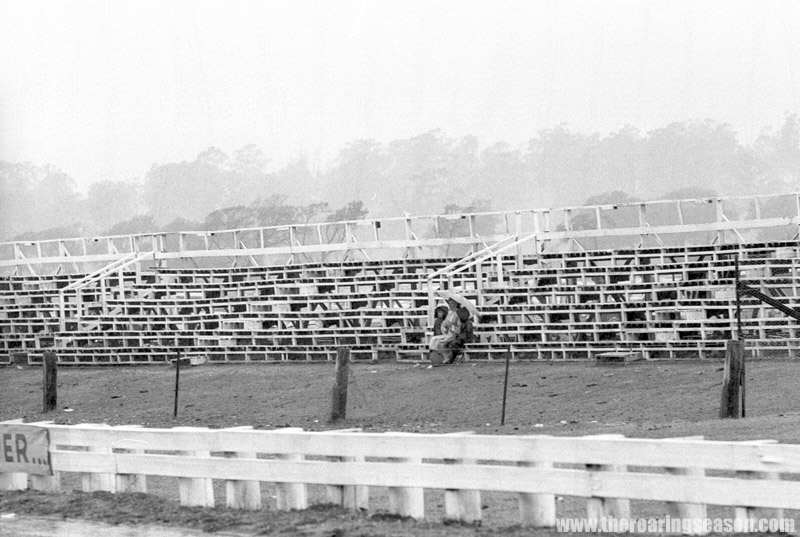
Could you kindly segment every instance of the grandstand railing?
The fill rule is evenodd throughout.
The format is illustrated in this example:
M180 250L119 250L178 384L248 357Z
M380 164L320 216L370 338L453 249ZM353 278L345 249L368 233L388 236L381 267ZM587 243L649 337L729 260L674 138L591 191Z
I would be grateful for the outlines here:
M503 255L512 249L516 252L515 263L516 268L522 268L522 245L532 240L536 240L538 235L534 233L525 236L513 235L471 254L432 273L427 276L428 302L428 316L432 319L435 302L434 294L438 290L444 290L447 283L446 289L453 291L460 291L454 288L453 277L474 267L477 273L475 278L476 286L474 292L476 300L479 306L483 300L481 291L484 284L483 280L482 265L488 261L492 261L495 266L493 275L497 280L497 284L502 286L504 281Z
M130 266L139 266L143 261L154 258L155 254L151 252L138 254L132 253L115 261L102 268L91 273L59 290L59 306L61 330L65 332L67 322L68 310L74 310L76 321L79 322L82 315L82 290L93 284L99 283L101 288L100 296L103 313L107 313L105 304L106 284L106 278L114 273L118 275L118 285L123 293L124 282L123 271ZM67 299L67 295L75 292L75 304L70 304Z
M671 235L673 245L695 242L700 244L753 241L756 235L770 229L781 235L767 240L784 240L796 237L800 223L800 193L778 195L684 200L663 200L621 204L460 214L396 217L364 220L222 230L174 232L34 241L0 242L0 271L26 269L34 275L42 270L36 266L56 264L60 266L111 262L131 253L153 252L161 262L190 258L231 259L231 263L244 262L263 264L324 261L331 255L347 256L361 254L379 259L408 257L447 257L453 246L475 252L480 246L502 240L513 235L537 234L545 251L558 251L566 248L589 249L632 248L645 246L654 240L661 245L667 244ZM81 266L75 272L86 271Z

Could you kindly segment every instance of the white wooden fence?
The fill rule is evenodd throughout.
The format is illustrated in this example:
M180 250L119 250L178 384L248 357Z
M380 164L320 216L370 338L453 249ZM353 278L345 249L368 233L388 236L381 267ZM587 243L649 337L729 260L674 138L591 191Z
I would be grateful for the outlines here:
M666 513L675 518L705 518L707 505L733 506L738 519L755 518L757 508L769 508L758 515L780 517L783 509L800 509L800 479L780 474L800 474L800 445L780 444L773 441L737 442L707 441L697 437L661 440L625 438L617 435L575 437L474 435L469 433L444 434L366 433L355 430L307 432L294 428L265 431L244 427L221 429L190 428L154 429L131 426L71 425L34 424L49 429L53 476L0 473L0 489L33 489L57 491L62 472L81 473L83 490L147 491L147 476L175 476L182 505L214 506L213 480L225 481L226 505L239 509L262 509L261 482L276 483L278 509L302 509L308 506L307 484L326 485L328 500L353 509L368 509L368 487L388 487L390 512L419 519L425 517L424 489L445 489L445 517L473 523L481 519L481 490L518 493L522 523L538 527L553 527L556 515L556 495L587 498L587 517L630 517L630 499L667 502Z

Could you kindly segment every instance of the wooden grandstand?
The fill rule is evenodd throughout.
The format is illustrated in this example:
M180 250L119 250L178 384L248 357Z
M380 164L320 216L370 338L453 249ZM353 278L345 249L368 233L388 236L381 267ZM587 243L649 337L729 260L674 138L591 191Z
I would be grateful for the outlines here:
M339 346L349 347L355 360L424 360L435 290L458 290L478 304L477 340L466 349L467 360L494 359L509 353L518 360L591 359L608 352L639 353L648 360L722 357L725 343L737 331L735 295L736 262L742 278L789 307L798 306L800 197L793 195L653 202L622 205L389 219L207 232L170 233L0 244L0 364L22 358L36 364L44 351L55 350L61 364L120 364L165 363L177 356L202 356L215 363L332 360ZM757 354L777 352L793 357L800 338L796 322L749 298L743 302L742 326L750 348Z

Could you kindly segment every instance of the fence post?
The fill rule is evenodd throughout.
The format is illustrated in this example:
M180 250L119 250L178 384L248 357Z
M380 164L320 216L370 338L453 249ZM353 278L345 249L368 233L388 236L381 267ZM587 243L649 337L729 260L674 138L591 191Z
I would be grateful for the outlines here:
M750 521L754 521L758 518L775 518L779 519L784 518L784 510L777 508L765 508L761 510L761 517L757 516L758 512L757 508L746 506L736 506L734 509L734 517L744 528ZM742 479L754 479L763 480L765 488L769 486L769 480L780 480L780 473L773 471L768 472L750 471L736 471L736 477ZM748 441L744 443L756 445L775 444L777 440L758 440L754 441Z
M225 480L226 500L226 506L235 509L258 510L262 508L260 482L256 481L232 480ZM254 452L223 452L225 458L241 458L256 459L258 454ZM244 426L223 429L227 431L245 430L244 431L252 430L253 426Z
M470 524L480 524L482 516L481 491L468 489L463 490L451 489L445 489L445 516L446 520L452 520ZM476 464L477 461L473 459L444 459L444 464L458 464L469 465ZM448 433L447 436L458 436L465 437L474 434L474 431L466 431L464 432ZM468 473L468 466L464 468L465 473Z
M364 510L368 510L369 504L369 487L361 485L326 485L326 497L329 502L336 505L340 505L346 509L355 511ZM366 460L364 456L329 457L332 462L349 462L362 463ZM338 434L357 433L362 431L361 427L351 429L343 429L319 432L319 434Z
M116 474L116 492L136 492L147 493L147 476L140 474ZM120 453L140 454L144 454L144 449L135 448L137 449L120 449ZM137 430L143 428L139 425L130 425L122 427L115 427L118 429L130 429Z
M187 506L215 507L212 478L177 478L179 489L180 505ZM177 455L181 456L204 457L210 457L210 451L178 451ZM176 427L171 430L178 432L183 431L208 431L208 429L191 427ZM186 434L187 444L190 442Z
M556 502L554 494L520 493L519 498L520 513L523 526L530 526L536 528L551 528L556 526ZM517 466L548 469L553 467L553 463L548 461L520 461Z
M389 503L389 513L410 517L419 520L424 519L424 489L413 487L388 487ZM422 457L416 457L414 458L388 458L389 462L413 464L422 464ZM404 436L414 433L393 432L384 434L394 436Z
M332 396L332 407L330 420L331 422L346 418L347 393L349 376L350 349L343 347L338 347L337 352L335 371L335 381Z
M738 418L742 417L741 393L741 386L744 382L743 375L744 348L742 341L730 340L726 342L726 356L724 369L722 393L721 397L720 418Z
M705 519L707 515L707 507L703 504L674 502L666 502L667 514L674 519L689 519L698 520ZM698 467L692 467L690 468L665 468L665 473L678 476L705 477L705 469ZM704 535L703 531L699 533L694 533L691 527L687 533L688 534Z
M300 510L308 508L308 497L306 484L302 483L276 483L277 495L276 501L278 510ZM303 461L304 457L300 454L279 454L275 457L280 460L293 461Z
M598 497L593 496L587 499L587 518L591 520L599 520L603 518L609 518L626 519L630 518L630 500L625 499ZM586 466L589 471L593 473L600 474L604 472L622 472L626 471L626 465L607 465L587 464ZM602 480L601 475L593 475L592 479Z
M51 351L45 351L43 359L43 370L44 374L43 383L43 412L47 412L55 410L57 406L57 357L55 353Z
M445 489L445 519L470 524L480 523L482 515L481 502L481 495L479 490L467 490ZM468 459L459 460L453 459L444 459L445 464L462 464L464 465L475 464L476 460ZM464 473L469 473L466 469Z
M666 502L666 513L674 520L692 519L696 520L705 519L707 516L707 508L706 504L674 502ZM665 473L669 475L695 477L705 477L705 469L701 467L665 467ZM704 441L704 437L701 435L697 436L676 437L662 440L666 442ZM698 528L682 528L687 530L686 535L701 535L705 534L702 530L698 532L693 531ZM667 528L666 532L671 532L670 528Z
M301 510L308 508L308 495L306 483L276 483L276 504L278 510ZM275 459L290 461L303 461L305 457L301 454L275 454ZM302 433L304 429L295 427L289 427L281 429L276 429L273 433Z
M424 518L424 489L420 488L402 487L388 487L389 501L389 509L390 513L413 518L419 520ZM415 464L422 464L422 458L389 458L391 462Z
M599 520L602 518L611 518L626 519L630 518L630 500L625 499L598 497L592 496L587 501L587 518ZM627 469L625 465L587 464L586 467L592 474L592 481L598 481L602 480L602 472L625 472ZM586 438L613 440L616 439L624 439L624 435L612 434L605 434L603 435L593 435Z

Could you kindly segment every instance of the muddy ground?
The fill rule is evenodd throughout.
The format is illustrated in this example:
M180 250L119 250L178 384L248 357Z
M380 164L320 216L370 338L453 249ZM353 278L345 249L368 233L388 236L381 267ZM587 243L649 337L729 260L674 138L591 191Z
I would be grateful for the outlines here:
M641 362L623 366L598 366L587 363L511 363L505 425L500 426L504 371L503 363L463 364L430 369L397 363L352 364L346 421L328 424L334 368L328 364L202 366L181 370L178 418L172 418L175 371L167 367L59 368L59 410L42 415L42 370L7 367L0 370L0 419L53 420L59 423L141 424L148 427L195 426L222 427L249 425L264 429L291 426L314 430L360 427L367 431L447 432L471 430L484 434L542 434L575 435L617 433L635 437L668 437L696 435L725 440L770 439L800 444L800 401L795 394L800 361L752 361L747 364L747 418L738 420L719 420L722 362ZM427 522L402 521L386 514L385 490L371 490L371 513L354 514L324 504L302 512L286 513L275 511L270 486L264 485L265 510L257 513L179 507L174 479L148 479L149 495L69 492L55 496L32 492L0 492L0 513L52 514L65 517L83 517L115 523L152 523L260 534L305 535L534 535L530 530L517 527L518 509L514 495L484 494L484 522L479 528L443 524L443 491L426 491ZM559 504L559 516L582 516L586 502L566 497ZM636 516L664 516L663 505L633 502L632 511ZM79 488L79 480L67 478L63 489ZM323 501L322 492L311 490L311 500ZM722 508L710 511L710 515L732 516ZM215 496L224 503L224 492Z

